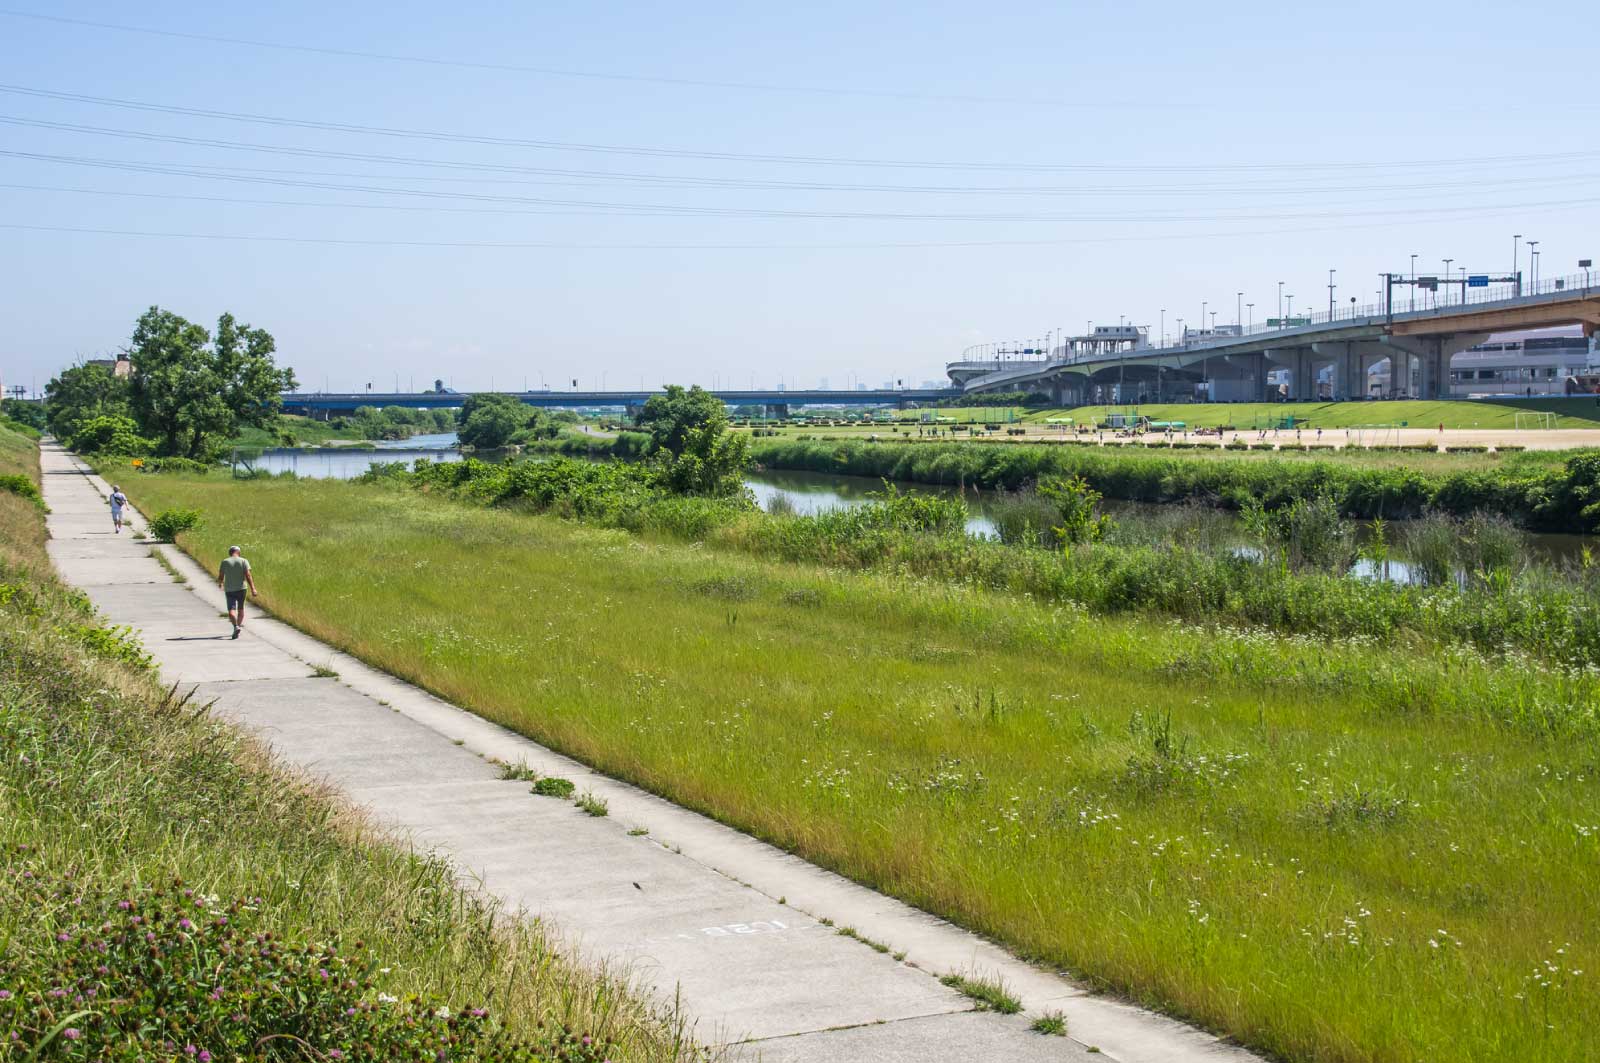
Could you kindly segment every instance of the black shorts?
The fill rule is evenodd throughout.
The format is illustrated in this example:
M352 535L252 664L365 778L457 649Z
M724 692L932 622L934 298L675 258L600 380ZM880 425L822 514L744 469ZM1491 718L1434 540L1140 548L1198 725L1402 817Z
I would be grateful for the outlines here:
M227 607L230 611L242 608L245 603L246 595L246 591L240 590L238 591L229 591L225 592Z

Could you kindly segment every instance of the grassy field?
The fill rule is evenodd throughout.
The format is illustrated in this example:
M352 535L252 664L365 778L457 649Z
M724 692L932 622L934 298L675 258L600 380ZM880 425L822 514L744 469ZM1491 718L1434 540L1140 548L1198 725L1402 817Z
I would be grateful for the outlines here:
M1199 404L1193 403L1146 404L1137 406L1137 412L1156 421L1181 421L1192 427L1230 425L1242 428L1266 426L1290 415L1308 422L1312 427L1341 428L1350 426L1388 424L1424 428L1515 430L1518 412L1549 411L1558 414L1557 428L1600 428L1600 402L1591 396L1503 401L1428 401L1414 400L1355 402L1236 403ZM1051 417L1071 417L1083 425L1104 420L1108 411L1120 411L1136 407L1094 405L1062 410L1028 412L1027 421L1041 423Z
M654 1013L623 978L571 962L536 928L459 889L450 865L390 844L319 790L276 768L255 745L158 687L135 646L101 627L79 596L54 582L44 565L44 514L34 505L16 512L0 491L0 899L0 1040L0 1059L333 1059L414 1058L454 1037L453 1060L505 1059L513 1041L539 1048L539 1060L598 1063L602 1057L666 1062L699 1058L670 1018ZM0 467L32 464L0 429ZM600 1038L594 1048L562 1043L568 1029ZM441 1006L454 1016L448 1024L432 1013Z
M1534 411L1555 412L1558 429L1600 428L1600 402L1591 396L1497 401L1421 401L1250 403L1151 403L1134 406L1097 404L1066 408L983 407L937 408L879 412L902 426L919 423L923 417L950 417L960 424L1017 425L1044 432L1050 419L1071 418L1074 424L1087 426L1106 421L1108 413L1134 411L1153 420L1182 422L1191 428L1231 425L1242 430L1269 426L1290 415L1314 428L1339 429L1356 426L1384 425L1471 430L1516 431L1516 413ZM847 436L881 434L894 426L882 419L873 424L829 425L816 416L811 423L772 427L783 436L822 432Z
M224 482L152 476L133 485L142 507L199 506L211 521L182 544L209 565L232 540L244 542L270 609L313 634L559 749L1127 995L1296 1060L1576 1060L1600 1055L1600 997L1592 990L1600 940L1593 914L1600 902L1600 722L1592 683L1533 665L1397 643L1330 643L1141 620L1113 620L892 574L844 573L757 560L383 488L324 482ZM1560 737L1475 708L1507 697L1565 713Z

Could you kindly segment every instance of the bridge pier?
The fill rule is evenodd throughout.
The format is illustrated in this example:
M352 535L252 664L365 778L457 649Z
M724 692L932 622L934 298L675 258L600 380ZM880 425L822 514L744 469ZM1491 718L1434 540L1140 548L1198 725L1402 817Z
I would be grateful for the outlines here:
M780 420L787 419L790 415L790 407L788 403L769 403L764 406L767 418Z

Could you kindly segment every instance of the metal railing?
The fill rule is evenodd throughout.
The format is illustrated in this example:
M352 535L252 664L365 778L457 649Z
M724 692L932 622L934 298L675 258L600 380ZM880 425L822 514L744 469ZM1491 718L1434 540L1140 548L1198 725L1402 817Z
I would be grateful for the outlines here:
M1240 326L1238 332L1181 341L1170 346L1150 346L1126 350L1064 357L1055 355L1039 359L985 359L952 363L952 367L970 369L992 365L992 372L1024 375L1052 365L1070 365L1147 357L1162 352L1187 351L1230 346L1244 339L1275 333L1288 333L1333 325L1387 322L1390 318L1409 319L1445 314L1466 306L1513 303L1534 298L1578 295L1583 297L1600 292L1600 270L1591 270L1522 284L1520 292L1516 284L1502 283L1476 288L1463 286L1459 280L1441 281L1441 291L1426 292L1426 299L1395 295L1392 310L1381 303L1334 307L1333 312L1323 311L1295 315L1282 324L1265 323Z

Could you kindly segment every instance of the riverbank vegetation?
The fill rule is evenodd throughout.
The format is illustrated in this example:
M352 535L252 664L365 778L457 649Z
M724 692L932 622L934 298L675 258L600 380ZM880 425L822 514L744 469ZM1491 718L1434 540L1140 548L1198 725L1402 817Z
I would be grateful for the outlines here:
M721 531L691 543L525 513L557 475L635 478L645 469L601 466L596 473L483 471L501 485L528 476L520 497L469 498L478 475L420 485L148 477L133 486L143 507L199 506L213 519L179 542L205 560L245 536L273 611L316 636L563 751L1115 990L1291 1059L1344 1060L1562 1060L1600 1053L1600 998L1589 987L1600 950L1595 934L1600 722L1595 670L1439 643L1403 628L1381 636L1313 637L1237 627L1224 606L1186 620L1098 615L1072 603L1000 592L919 572L908 560L849 569L719 549ZM890 498L878 513L852 517L851 538L871 540L884 520L937 543L958 517L941 499L913 505ZM1339 548L1302 533L1317 514L1300 514L1275 532L1307 554ZM1028 558L1095 556L1087 529L1077 542L1015 552ZM733 512L732 529L801 527L751 522L738 501L697 498L686 503ZM1285 583L1278 590L1290 601L1317 585Z
M665 534L772 559L887 571L1017 593L1042 601L1073 603L1100 614L1147 613L1256 626L1287 633L1387 640L1400 636L1491 652L1527 652L1574 667L1600 666L1600 567L1586 561L1560 568L1530 563L1518 530L1502 518L1478 512L1462 519L1439 513L1411 523L1402 533L1420 560L1410 582L1351 575L1352 564L1364 559L1368 573L1381 576L1394 528L1380 521L1362 544L1330 494L1291 495L1270 504L1247 497L1245 528L1256 547L1247 553L1212 531L1203 511L1175 506L1162 519L1118 523L1099 511L1099 494L1084 477L1049 477L989 504L1000 538L982 539L966 533L967 509L961 499L887 491L866 505L809 515L757 511L742 490L684 494L650 464L602 463L556 458L537 462L478 462L375 466L361 482L397 484L489 505L536 511L628 530Z
M751 457L764 467L838 473L913 482L1015 490L1046 476L1080 476L1108 499L1162 503L1193 501L1239 510L1252 500L1273 508L1326 494L1345 517L1404 519L1432 510L1462 516L1481 511L1501 514L1528 527L1567 532L1600 530L1600 450L1547 454L1528 452L1505 456L1494 466L1459 470L1414 468L1410 464L1376 465L1334 457L1248 456L1216 452L1153 452L1091 446L1013 446L955 443L913 444L777 440L753 443Z
M458 886L450 865L389 843L321 790L275 767L260 749L178 692L159 687L129 633L105 628L82 595L57 583L48 571L42 509L0 491L0 902L0 1039L0 1056L19 1059L400 1059L445 1052L459 1060L597 1063L604 1058L666 1061L697 1058L671 1016L653 1012L621 977L579 965L555 948L543 932ZM38 471L8 430L0 429L0 470Z

